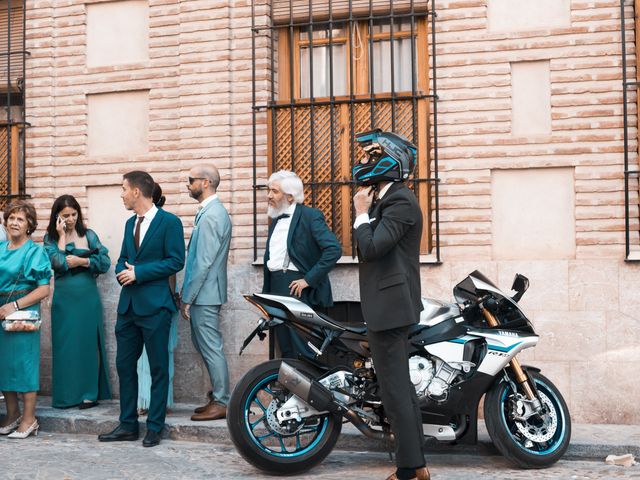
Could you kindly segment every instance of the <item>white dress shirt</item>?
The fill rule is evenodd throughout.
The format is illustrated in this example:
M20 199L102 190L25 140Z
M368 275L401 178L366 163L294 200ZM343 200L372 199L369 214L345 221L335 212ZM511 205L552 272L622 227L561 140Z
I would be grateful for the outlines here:
M298 271L294 264L289 259L287 252L287 241L292 218L297 204L293 203L282 213L289 214L289 217L278 220L275 226L269 241L269 258L267 262L267 268L271 271L281 271L285 270ZM288 266L284 264L288 262Z
M145 236L148 230L150 225L158 211L158 209L155 205L151 205L153 206L143 215L144 219L140 226L140 245L142 245ZM133 233L135 237L135 225L137 224L139 216L137 217L134 224L134 228Z
M196 215L195 220L196 224L199 219L200 212L210 203L214 200L218 198L217 194L213 194L202 201L198 206Z
M368 213L362 213L356 217L353 228L356 229L361 225L365 223L370 223L371 219L369 217ZM381 200L393 183L394 182L390 182L378 192L378 200Z

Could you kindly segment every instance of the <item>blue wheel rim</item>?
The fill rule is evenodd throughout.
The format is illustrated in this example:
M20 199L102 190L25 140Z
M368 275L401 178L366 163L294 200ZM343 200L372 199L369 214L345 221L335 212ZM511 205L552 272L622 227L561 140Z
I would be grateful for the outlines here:
M566 436L567 430L567 419L561 402L553 390L543 381L536 378L535 381L537 389L546 395L551 402L557 414L558 420L557 429L553 436L546 444L546 446L534 443L534 448L527 448L522 442L527 440L514 433L514 421L507 419L506 414L508 407L507 397L513 391L509 386L505 388L500 399L500 404L501 420L505 426L508 433L516 445L523 451L534 455L545 456L554 453L562 444Z
M266 427L264 435L259 433L259 428L265 426L267 408L257 396L262 392L273 397L273 392L269 385L277 381L278 374L274 373L262 379L253 388L247 397L243 407L245 428L250 439L258 448L269 455L284 458L294 458L302 456L313 450L320 442L327 431L329 418L325 417L316 425L303 427L299 432L290 436L284 436ZM252 420L252 405L257 406L261 412ZM278 440L275 445L264 444L274 440Z

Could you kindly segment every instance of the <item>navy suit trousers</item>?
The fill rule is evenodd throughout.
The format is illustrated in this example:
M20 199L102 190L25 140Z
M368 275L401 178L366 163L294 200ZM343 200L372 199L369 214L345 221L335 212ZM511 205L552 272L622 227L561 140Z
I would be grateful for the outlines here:
M169 373L168 369L169 361L168 344L172 313L168 310L162 309L154 315L146 316L138 316L130 309L124 314L118 315L115 331L117 343L116 365L119 378L120 392L120 422L122 427L130 431L138 431L138 423L137 407L138 387L137 362L145 346L148 356L152 381L151 388L151 397L147 420L147 429L159 432L164 428L169 382Z

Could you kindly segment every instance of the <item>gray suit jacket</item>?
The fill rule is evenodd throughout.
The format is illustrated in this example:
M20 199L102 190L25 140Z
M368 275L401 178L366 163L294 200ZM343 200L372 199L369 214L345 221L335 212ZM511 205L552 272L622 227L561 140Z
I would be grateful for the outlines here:
M209 203L198 213L189 244L184 279L181 296L184 303L202 305L221 305L227 301L227 263L232 230L230 218L227 211L217 197Z

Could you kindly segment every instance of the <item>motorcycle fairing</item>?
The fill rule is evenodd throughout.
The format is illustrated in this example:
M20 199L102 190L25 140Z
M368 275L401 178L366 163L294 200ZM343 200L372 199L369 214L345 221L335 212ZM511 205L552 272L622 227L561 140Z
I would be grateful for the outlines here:
M409 334L411 343L415 346L423 346L445 341L451 339L464 335L466 332L466 328L456 322L454 318L448 318L430 327L419 324L412 326Z
M483 274L477 270L470 274L462 281L454 287L454 296L461 304L466 300L470 300L477 301L483 294L488 292L492 293L498 297L506 299L509 303L524 315L519 306L512 298L512 297L501 290L494 284Z
M519 353L525 349L533 347L538 343L539 338L537 335L525 334L507 330L503 330L468 328L468 334L485 339L487 346L487 352L484 358L478 367L478 372L490 375L496 375Z
M437 300L423 297L422 300L423 309L420 314L420 325L431 326L435 325L449 318L456 317L460 317L461 313L460 308L457 304L453 303L444 302Z

